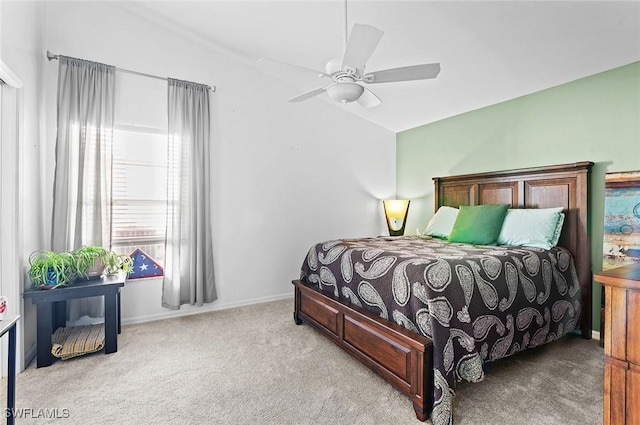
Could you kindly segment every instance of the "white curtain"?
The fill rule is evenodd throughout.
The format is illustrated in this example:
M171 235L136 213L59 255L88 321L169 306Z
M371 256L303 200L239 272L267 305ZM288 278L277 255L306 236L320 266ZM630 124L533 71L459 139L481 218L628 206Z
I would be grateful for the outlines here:
M59 252L74 250L84 245L95 245L110 248L112 149L114 113L115 67L107 65L68 57L60 56L58 75L56 160L53 199L52 234L52 250ZM75 320L84 315L103 317L103 303L101 297L68 301L68 320Z
M178 310L181 304L200 305L214 301L217 297L214 278L211 224L210 104L208 86L172 79L168 79L168 173L166 249L163 286L162 305L167 308Z

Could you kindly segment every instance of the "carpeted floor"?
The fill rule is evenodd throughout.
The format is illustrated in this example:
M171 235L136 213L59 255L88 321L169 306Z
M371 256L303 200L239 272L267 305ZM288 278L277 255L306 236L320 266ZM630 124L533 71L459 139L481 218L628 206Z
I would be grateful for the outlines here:
M419 424L409 400L351 357L306 325L296 326L292 320L293 300L284 300L229 310L123 327L118 352L106 356L102 352L56 363L38 370L33 363L17 379L16 406L30 417L16 419L17 424L305 424L415 424ZM603 352L596 342L571 337L492 364L484 382L458 385L454 406L454 417L457 425L507 425L530 424L594 425L602 423ZM0 398L6 400L4 379Z

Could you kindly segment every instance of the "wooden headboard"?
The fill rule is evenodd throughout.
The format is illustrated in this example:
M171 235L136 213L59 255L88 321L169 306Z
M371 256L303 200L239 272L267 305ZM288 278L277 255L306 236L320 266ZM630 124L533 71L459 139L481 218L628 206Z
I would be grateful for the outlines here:
M582 295L582 312L580 326L583 338L591 338L592 320L592 295L591 250L588 228L588 191L589 173L593 162L580 162L571 164L566 164L514 170L481 173L433 178L435 187L435 205L436 211L441 205L456 207L463 205L500 204L510 204L512 208L541 208L564 207L565 219L559 245L569 250L574 258Z

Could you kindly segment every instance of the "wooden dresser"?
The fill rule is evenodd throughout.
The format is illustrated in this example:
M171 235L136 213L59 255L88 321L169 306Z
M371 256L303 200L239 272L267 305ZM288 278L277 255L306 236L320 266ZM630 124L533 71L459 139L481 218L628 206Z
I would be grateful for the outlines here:
M605 357L604 380L604 425L619 425L624 424L633 425L640 424L640 264L634 264L594 274L594 280L605 285L605 332L604 351Z

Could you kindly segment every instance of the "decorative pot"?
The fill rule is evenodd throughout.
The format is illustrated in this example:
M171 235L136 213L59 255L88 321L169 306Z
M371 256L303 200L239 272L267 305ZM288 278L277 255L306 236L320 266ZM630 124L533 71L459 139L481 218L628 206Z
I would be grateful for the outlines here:
M103 262L101 258L96 258L94 262L93 266L87 269L86 274L86 280L94 279L95 278L99 278L105 271L105 267Z

